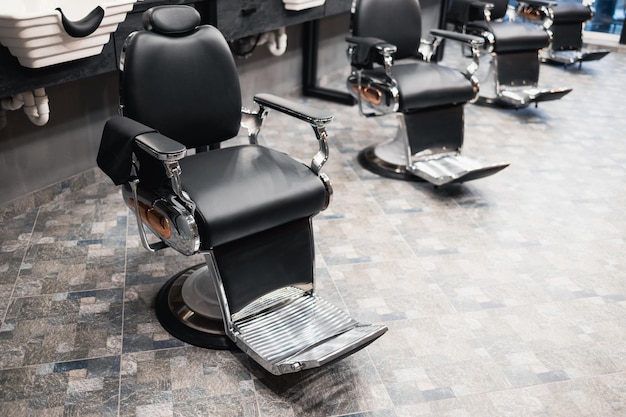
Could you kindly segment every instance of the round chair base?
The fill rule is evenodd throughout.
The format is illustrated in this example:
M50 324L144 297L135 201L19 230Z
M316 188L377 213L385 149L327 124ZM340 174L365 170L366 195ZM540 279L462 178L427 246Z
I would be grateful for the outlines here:
M358 157L358 161L362 167L373 173L384 177L408 181L412 181L425 182L422 178L418 177L407 171L405 162L407 157L404 154L402 138L398 137L386 142L368 147L359 152Z
M200 347L214 349L236 349L235 343L225 334L222 317L211 317L200 314L189 308L186 304L184 298L185 291L184 286L188 280L196 280L200 278L209 279L206 264L200 264L182 271L168 280L159 291L156 302L156 314L160 323L166 331L179 340Z

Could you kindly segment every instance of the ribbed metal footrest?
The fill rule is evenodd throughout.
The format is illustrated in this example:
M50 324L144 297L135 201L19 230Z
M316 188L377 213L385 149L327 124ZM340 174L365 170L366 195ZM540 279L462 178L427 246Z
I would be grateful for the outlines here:
M573 90L570 88L546 89L528 88L530 89L516 90L507 90L502 92L499 98L502 102L515 107L525 106L531 103L537 103L547 101L558 100Z
M442 185L454 182L468 181L492 175L508 166L508 163L503 163L488 165L484 165L470 158L465 157L457 153L442 153L420 160L416 160L408 169L409 172L435 185Z
M260 299L233 317L233 328L236 345L270 372L277 375L295 372L310 368L318 367L351 354L372 342L386 332L387 328L381 325L361 325L341 310L317 296L294 287L288 287L276 291Z
M540 53L540 57L541 61L553 64L565 65L565 66L583 62L599 60L611 52L609 51L611 50L601 49L600 50L578 51L560 51L552 53L548 52Z

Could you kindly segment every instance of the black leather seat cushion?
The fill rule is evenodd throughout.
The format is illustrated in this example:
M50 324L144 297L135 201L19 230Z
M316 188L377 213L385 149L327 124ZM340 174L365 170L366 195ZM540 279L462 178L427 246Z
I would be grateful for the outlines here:
M554 13L553 23L582 23L592 18L592 12L590 8L580 3L558 2L553 8L553 15Z
M550 38L547 32L540 26L532 23L528 23L504 21L492 22L477 21L472 23L468 26L493 33L495 39L494 50L497 53L517 52L528 51L537 51L547 46L550 42Z
M474 94L471 82L467 79L457 70L435 64L420 62L413 63L401 63L392 65L392 75L397 82L400 95L400 112L406 112L433 107L464 103L473 98ZM384 69L378 68L373 70L365 70L364 74L372 74L378 78L384 73Z
M197 204L196 215L201 241L201 249L207 249L298 219L308 217L321 211L326 200L326 190L320 178L305 165L293 159L284 153L261 146L235 146L188 156L180 161L182 172L182 187Z

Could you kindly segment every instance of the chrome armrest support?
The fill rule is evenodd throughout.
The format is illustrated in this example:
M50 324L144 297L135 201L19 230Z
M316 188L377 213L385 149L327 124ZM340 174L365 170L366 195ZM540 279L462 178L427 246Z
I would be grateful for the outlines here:
M182 188L181 179L181 168L178 161L186 156L187 150L185 146L171 139L156 132L149 132L135 137L135 145L149 156L162 162L166 175L170 179L172 192L179 200L180 204L193 216L196 206L196 204ZM147 235L141 216L137 187L139 181L136 155L133 152L132 180L129 183L133 196L134 209L141 241L145 249L152 252L162 249L168 246L165 242L161 241L152 244L148 242Z
M435 56L438 48L442 41L443 40L436 36L430 36L428 39L422 38L420 41L419 53L424 61L428 62L432 61L433 56ZM431 30L431 35L434 33Z
M484 45L485 41L484 37L450 31L448 30L434 29L429 32L436 37L444 38L461 42L470 48L472 61L470 63L466 68L464 74L466 78L472 82L475 94L473 101L477 100L479 89L479 82L475 75L479 68L480 62L480 48Z
M181 169L178 161L186 156L187 149L184 145L157 132L149 132L135 137L135 142L139 148L143 150L149 155L161 161L162 161L167 177L170 178L173 192L179 197L192 214L195 210L195 202L193 202L182 188L180 177Z
M265 112L257 112L250 110L246 108L242 108L241 113L242 113L241 126L246 129L250 144L258 144L258 137L264 120L267 115L267 111Z
M270 94L256 94L253 101L258 104L260 108L257 117L262 124L270 109L276 110L283 113L309 123L313 129L318 140L319 150L313 157L310 166L311 170L320 176L320 170L327 160L329 151L327 140L326 124L333 120L333 116L325 112L300 103Z
M387 44L376 45L376 50L382 57L386 75L394 82L391 71L393 64L393 55L397 52L397 48L395 45Z
M155 252L162 249L168 247L164 242L160 240L154 243L149 243L143 222L140 213L139 200L137 190L137 184L139 183L139 179L135 176L129 183L133 196L134 210L139 233L140 238L141 242L145 249L151 252Z
M485 3L483 7L483 11L484 19L486 22L490 22L491 20L491 11L495 6L494 4L490 3Z

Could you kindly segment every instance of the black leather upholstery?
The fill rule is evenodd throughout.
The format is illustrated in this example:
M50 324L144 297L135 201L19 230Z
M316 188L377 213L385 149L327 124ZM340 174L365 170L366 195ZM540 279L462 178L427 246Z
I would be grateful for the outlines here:
M573 3L562 1L555 4L552 9L553 13L553 23L581 23L585 22L593 17L593 12L589 7L579 3Z
M464 28L470 33L480 34L481 32L492 33L494 41L492 45L494 53L501 53L531 51L536 51L549 45L551 36L542 28L532 23L517 21L511 21L505 18L509 1L507 0L452 0L448 12L448 21ZM490 4L494 6L490 11L490 21L486 21L482 10L485 4Z
M396 46L397 48L394 58L399 60L409 57L416 57L422 35L421 8L418 0L397 2L396 1L357 1L355 9L357 12L352 14L352 34L356 36L378 38Z
M583 44L582 34L583 28L583 24L593 17L593 13L590 7L580 3L558 2L552 7L553 17L553 22L550 29L553 33L553 41L551 47L552 51L578 51L582 50Z
M245 145L207 152L181 159L183 188L197 204L196 212L201 236L201 244L203 248L208 248L265 230L296 219L308 217L322 210L325 202L325 189L323 184L309 168L285 154L265 147Z
M145 29L153 32L170 36L184 35L194 30L200 23L200 15L194 9L182 8L175 6L166 6L148 9L142 16L143 25Z
M203 26L194 29L185 37L170 37L147 31L137 32L125 46L124 68L121 80L122 100L124 115L149 126L157 127L159 132L191 148L213 144L235 136L239 132L241 116L241 96L237 70L228 45L219 31L212 26Z
M527 51L536 51L549 45L550 37L547 32L535 24L523 22L499 21L494 22L474 21L469 24L473 30L481 30L493 33L495 40L493 47L494 52L499 53Z
M396 64L392 67L392 75L396 81L400 96L399 111L404 112L441 106L465 103L473 98L475 93L471 84L464 75L455 69L423 62ZM381 77L384 72L382 68L362 71L365 76Z

